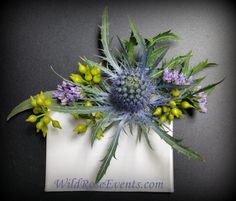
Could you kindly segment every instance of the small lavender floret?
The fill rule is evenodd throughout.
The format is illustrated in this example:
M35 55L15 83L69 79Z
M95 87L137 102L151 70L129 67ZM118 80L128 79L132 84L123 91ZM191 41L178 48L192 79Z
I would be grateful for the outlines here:
M193 77L191 75L188 80L185 75L183 73L179 74L179 70L170 71L168 68L165 68L163 74L163 81L164 81L168 83L173 83L177 85L191 85L193 81Z
M207 112L207 106L206 108L207 104L208 100L207 102L207 95L203 92L199 92L201 93L197 93L197 94L193 96L197 97L198 103L199 109L200 107L200 112L205 113ZM202 88L200 86L199 85L198 89Z
M81 88L70 83L65 81L63 81L61 85L60 83L57 87L57 89L53 94L53 98L58 99L61 105L65 106L66 105L70 105L75 102L82 98L83 97L81 93Z

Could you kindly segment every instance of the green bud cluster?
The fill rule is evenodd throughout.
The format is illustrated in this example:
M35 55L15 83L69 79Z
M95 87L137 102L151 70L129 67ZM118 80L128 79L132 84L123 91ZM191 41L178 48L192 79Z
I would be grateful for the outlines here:
M166 122L168 121L169 123L175 119L176 118L180 118L183 114L183 109L186 109L193 108L193 107L189 102L184 100L185 101L179 100L170 100L168 104L169 105L160 106L155 109L153 113L153 116L155 116L159 117L159 122L162 123ZM175 95L177 95L179 94L178 89L176 93L176 91L172 90Z
M101 79L101 71L98 67L94 66L90 66L86 65L86 66L80 63L79 62L78 67L79 74L74 74L73 72L70 77L73 82L79 84L88 84L92 85L100 83Z
M82 123L79 123L74 129L75 132L79 134L84 134L90 126L94 127L97 121L104 117L102 112L97 112L93 114L80 115L76 113L72 113L72 115L75 119L82 120L87 120ZM100 140L104 135L102 128L100 128L96 137L96 138ZM88 107L92 106L92 103L88 101L86 101L84 105Z
M157 116L159 119L159 121L162 125L162 123L169 122L169 123L175 119L176 118L178 118L182 116L183 115L182 111L178 108L175 106L177 105L175 101L174 100L170 100L168 105L160 106L155 109L153 113L153 116Z
M33 107L33 113L35 114L30 115L26 120L26 122L32 123L36 123L36 131L37 133L41 131L43 135L43 137L46 137L47 132L48 128L48 125L51 123L53 127L57 128L61 128L60 124L57 120L53 120L50 116L50 112L49 112L48 108L52 103L52 102L51 98L44 96L46 95L42 92L39 92L41 93L35 96L36 97L30 96L31 104Z

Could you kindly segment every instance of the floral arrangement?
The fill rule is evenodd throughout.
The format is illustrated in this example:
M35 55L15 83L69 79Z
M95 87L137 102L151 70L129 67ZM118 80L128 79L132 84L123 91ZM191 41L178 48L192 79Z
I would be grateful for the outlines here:
M82 62L78 64L78 72L71 74L70 79L64 78L53 70L63 81L57 87L55 91L42 92L24 101L14 108L9 115L8 119L21 112L27 110L32 109L33 114L28 117L26 121L32 123L36 123L36 133L41 132L45 138L48 127L51 123L53 127L61 129L59 121L53 119L50 115L52 111L66 113L70 113L77 119L84 120L84 122L77 125L73 130L79 134L85 133L90 126L91 130L91 144L93 145L96 140L100 140L109 129L114 126L116 129L106 155L103 159L95 181L99 182L106 172L111 160L115 155L120 134L124 130L124 126L127 125L132 135L135 126L137 130L137 136L140 141L142 135L151 149L153 148L149 139L149 130L152 129L167 143L174 149L190 158L201 160L204 158L191 149L182 145L180 140L169 135L165 128L168 128L168 123L180 118L187 113L188 110L196 110L203 113L207 113L207 97L217 84L224 80L218 82L204 87L198 86L206 77L195 78L195 75L202 70L216 64L210 63L206 60L191 68L189 64L192 53L190 52L185 55L175 57L168 60L162 60L170 47L162 42L172 40L177 40L180 38L170 31L161 33L151 38L144 38L138 31L134 23L129 19L131 34L127 40L122 40L117 36L120 45L120 49L112 49L109 35L108 10L105 9L102 17L101 34L102 51L101 63L97 63L83 57Z

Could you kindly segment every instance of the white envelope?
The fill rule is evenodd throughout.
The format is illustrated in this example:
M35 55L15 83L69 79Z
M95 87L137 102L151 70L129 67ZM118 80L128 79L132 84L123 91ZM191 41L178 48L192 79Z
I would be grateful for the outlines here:
M101 160L104 158L115 129L107 132L101 140L96 140L92 148L90 142L91 136L89 132L77 135L72 129L79 123L69 114L64 114L55 112L52 116L53 119L59 120L63 129L57 129L50 127L47 134L46 157L46 172L45 191L105 191L148 192L174 192L173 175L173 153L172 148L168 145L156 134L150 130L150 140L154 150L151 150L148 146L145 139L143 137L140 143L137 140L136 131L132 136L127 129L127 134L122 131L116 153L116 159L113 157L105 175L99 183L95 185L95 178L101 164ZM171 131L173 128L173 124L169 125ZM169 131L171 136L173 133Z

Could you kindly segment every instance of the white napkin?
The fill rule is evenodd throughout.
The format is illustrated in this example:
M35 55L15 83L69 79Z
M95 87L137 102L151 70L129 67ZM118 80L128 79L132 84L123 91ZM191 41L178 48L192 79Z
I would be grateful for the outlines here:
M95 185L95 178L101 164L100 160L104 158L113 135L113 130L107 132L101 140L96 140L92 148L90 142L91 136L89 132L77 135L72 129L78 124L78 120L74 120L72 116L68 114L63 114L55 112L52 116L53 119L59 120L63 129L57 129L50 127L47 134L46 157L46 172L45 191L108 191L145 192L174 192L173 177L173 157L172 148L168 145L156 134L150 130L150 140L154 151L149 148L144 137L142 138L141 143L137 142L137 136L135 131L133 136L127 131L128 135L122 132L119 140L119 144L116 151L116 159L113 157L105 175L99 183ZM169 129L173 129L172 123ZM168 133L172 136L172 131Z

